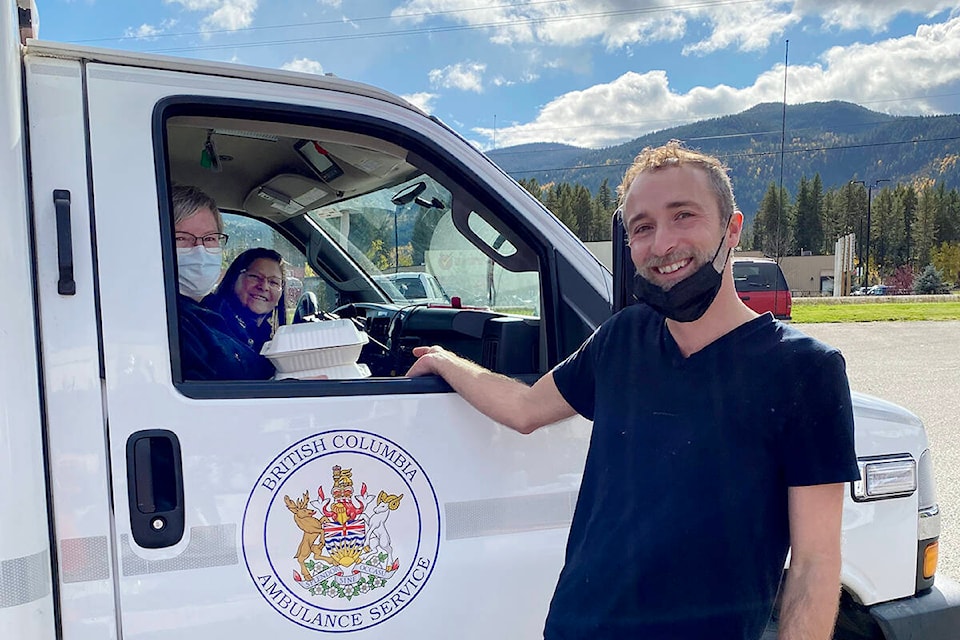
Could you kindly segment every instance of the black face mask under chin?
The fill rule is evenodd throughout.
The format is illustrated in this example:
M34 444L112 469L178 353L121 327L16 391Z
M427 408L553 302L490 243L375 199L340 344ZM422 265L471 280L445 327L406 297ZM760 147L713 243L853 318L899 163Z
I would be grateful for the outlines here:
M666 291L637 274L634 279L634 296L668 318L680 322L692 322L701 318L717 296L722 283L722 273L729 256L729 250L719 271L714 265L724 243L725 235L712 259L704 264L695 272Z

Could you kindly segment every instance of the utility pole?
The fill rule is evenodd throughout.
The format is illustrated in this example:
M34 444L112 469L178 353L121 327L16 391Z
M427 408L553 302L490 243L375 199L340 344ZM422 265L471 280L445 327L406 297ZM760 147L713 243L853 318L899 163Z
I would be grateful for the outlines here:
M778 198L779 202L775 230L775 260L779 265L781 258L781 248L782 243L781 234L781 221L784 215L785 199L783 196L784 162L785 146L785 133L787 102L787 85L789 61L789 40L787 39L785 43L785 54L783 88L782 115L781 132L780 157L779 178L779 187Z
M879 187L880 183L891 181L888 179L876 179L871 184L867 185L865 181L859 180L851 181L851 184L859 184L867 187L867 212L866 229L864 254L863 258L864 266L863 283L862 287L868 287L870 255L871 217L872 189Z

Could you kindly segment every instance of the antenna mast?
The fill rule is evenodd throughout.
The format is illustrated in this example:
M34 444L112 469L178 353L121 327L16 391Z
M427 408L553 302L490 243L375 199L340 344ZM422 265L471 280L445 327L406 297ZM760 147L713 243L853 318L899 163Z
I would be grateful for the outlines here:
M779 189L778 198L779 202L778 213L775 230L775 259L779 263L781 256L781 221L784 211L783 183L784 169L785 139L786 110L787 108L787 77L789 54L789 39L787 39L785 45L785 58L783 87L782 115L780 157Z

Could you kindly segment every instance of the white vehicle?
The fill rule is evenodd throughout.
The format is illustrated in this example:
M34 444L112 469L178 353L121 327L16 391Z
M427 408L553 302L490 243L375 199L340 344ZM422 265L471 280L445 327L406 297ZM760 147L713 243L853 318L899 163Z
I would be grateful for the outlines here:
M381 286L393 302L400 303L406 302L447 305L451 303L451 299L433 274L422 272L399 272L386 274L379 276L373 276L376 283Z
M7 294L0 349L0 638L16 640L304 639L335 633L351 638L531 638L539 636L561 563L590 431L588 422L575 418L524 437L493 423L469 407L438 378L403 379L413 345L437 342L504 374L533 381L570 353L626 298L620 268L617 281L552 214L464 139L399 98L367 86L334 78L18 39L17 7L11 3L0 14L0 184L4 198L0 267ZM283 253L323 312L360 320L371 339L359 357L374 375L367 379L197 382L181 375L170 188L177 183L196 185L211 194L226 213L230 252L267 241ZM955 585L934 575L940 528L930 454L923 426L912 414L880 400L857 395L855 410L862 481L852 484L844 506L842 627L883 638L953 638L960 627L960 595ZM401 250L415 253L441 281L483 300L494 285L511 310L393 305L373 280ZM443 208L422 206L408 236L393 241L385 230L412 191ZM34 10L22 7L23 33Z

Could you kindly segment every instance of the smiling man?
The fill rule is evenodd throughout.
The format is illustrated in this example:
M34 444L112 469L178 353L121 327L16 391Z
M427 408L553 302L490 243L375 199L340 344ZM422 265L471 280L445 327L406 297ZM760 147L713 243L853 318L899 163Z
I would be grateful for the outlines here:
M611 317L577 351L531 387L493 373L435 346L414 350L419 358L407 375L438 374L480 411L523 434L577 413L595 422L562 570L545 624L545 639L758 639L769 621L789 548L792 564L783 588L779 633L781 639L827 640L833 631L840 588L840 535L843 483L859 477L853 443L852 406L841 354L766 315L754 314L737 297L729 258L740 237L744 218L736 208L729 178L720 161L672 143L642 152L627 171L619 190L621 211L636 272L636 295L642 302Z

